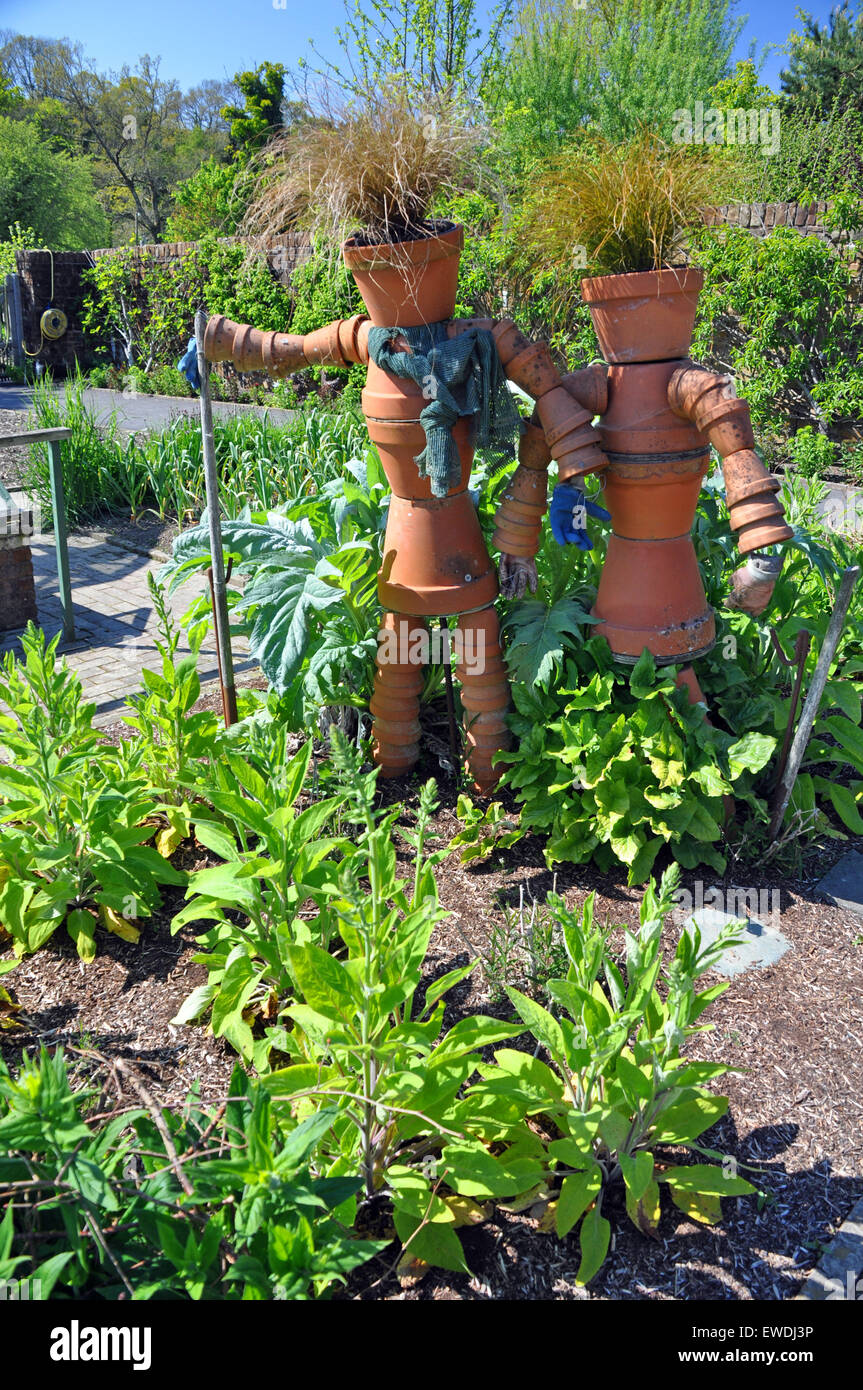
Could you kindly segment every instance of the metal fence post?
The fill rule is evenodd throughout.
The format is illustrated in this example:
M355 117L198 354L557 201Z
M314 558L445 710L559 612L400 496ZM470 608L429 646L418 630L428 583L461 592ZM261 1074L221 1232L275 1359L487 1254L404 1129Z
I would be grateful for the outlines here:
M64 640L71 642L75 640L75 633L67 534L67 524L60 441L51 439L48 444L50 482L60 598L63 614L63 624Z

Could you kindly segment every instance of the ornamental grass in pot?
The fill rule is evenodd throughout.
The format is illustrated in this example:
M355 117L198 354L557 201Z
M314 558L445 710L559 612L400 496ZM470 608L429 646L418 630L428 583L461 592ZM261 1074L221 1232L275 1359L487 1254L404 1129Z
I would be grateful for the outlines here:
M339 246L375 326L399 326L442 321L453 315L459 258L463 243L463 228L435 218L431 210L436 196L463 186L476 162L479 133L456 100L430 96L420 102L395 81L369 96L362 107L330 108L324 118L307 120L267 146L260 161L259 191L249 208L245 229L258 237L300 225L317 245Z
M680 264L688 234L703 222L704 209L719 199L726 177L718 160L685 146L670 146L651 133L646 131L620 146L596 137L564 152L543 168L525 218L525 234L530 261L545 267L568 267L580 259L594 274L580 283L605 360L611 364L681 359L688 354L703 277L700 270Z

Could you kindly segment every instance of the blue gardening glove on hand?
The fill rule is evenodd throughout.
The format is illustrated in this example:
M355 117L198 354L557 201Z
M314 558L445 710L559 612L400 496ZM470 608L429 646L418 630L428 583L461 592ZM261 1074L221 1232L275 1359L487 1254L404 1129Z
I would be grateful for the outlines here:
M578 487L563 483L555 486L549 508L549 518L553 536L560 545L573 544L586 551L593 547L593 543L586 530L586 520L588 515L601 520L610 521L610 512L588 499Z
M186 352L177 363L177 368L186 378L195 391L200 391L200 378L198 369L197 348L196 339L193 335L189 340Z

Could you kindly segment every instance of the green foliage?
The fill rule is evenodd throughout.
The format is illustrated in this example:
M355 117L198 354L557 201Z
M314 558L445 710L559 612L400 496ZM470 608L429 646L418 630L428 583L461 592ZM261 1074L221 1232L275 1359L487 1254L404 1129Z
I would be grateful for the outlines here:
M379 622L376 577L380 564L385 510L386 482L377 456L369 450L364 461L349 460L340 476L319 486L319 490L277 511L253 514L246 508L236 521L222 522L224 553L235 561L236 573L247 577L242 597L234 593L232 613L249 637L250 650L277 693L290 696L298 722L322 704L357 704L363 707L370 696ZM209 562L209 537L205 523L180 535L174 543L173 560L163 571L173 586Z
M206 304L208 312L224 314L238 322L247 322L264 331L285 331L291 315L291 297L269 268L265 253L252 255L244 245L222 243L212 235L203 240L199 250L206 278Z
M347 318L358 312L365 312L355 281L340 258L333 258L318 238L314 243L311 256L296 267L291 280L292 307L288 332L304 335L336 319ZM354 364L346 369L327 367L326 377L343 383L347 391L346 400L355 404L365 383L366 368L361 364ZM317 383L321 380L323 369L315 367L308 370L308 377Z
M256 1046L250 1025L258 1017L275 1020L286 988L287 954L295 944L312 941L325 948L329 940L326 926L299 913L308 898L321 908L336 890L339 850L349 848L343 838L325 834L338 810L344 794L314 803L298 814L294 807L303 790L312 749L308 741L292 759L281 762L276 772L258 757L246 758L231 749L201 770L188 789L207 799L189 812L197 840L225 861L190 875L186 906L173 918L173 932L188 923L214 922L198 940L210 949L203 959L208 969L208 984L195 990L179 1011L176 1022L185 1024L208 1013L214 1034L226 1037L248 1062L254 1059L258 1071L266 1071L271 1048L286 1046L283 1030L268 1029ZM239 927L230 913L242 912L245 923Z
M729 228L720 233L705 231L698 239L697 259L705 271L705 287L700 300L693 356L734 373L748 402L757 428L786 432L790 421L806 421L814 411L826 423L859 418L863 408L863 309L854 301L848 266L814 237L803 237L790 228L778 228L762 239L751 237L745 230Z
M0 115L0 227L4 231L17 223L32 232L34 241L58 251L103 246L110 241L109 224L97 199L90 166L87 161L58 152L41 139L31 123Z
M781 109L781 138L777 150L770 144L755 143L738 146L733 163L739 181L736 196L745 201L816 201L845 195L849 191L859 200L863 193L863 163L860 153L863 136L863 113L853 106L843 106L838 102L823 111L792 108Z
M246 206L246 199L243 192L247 182L244 170L211 156L173 190L173 210L168 220L166 234L170 240L189 241L201 240L209 236L228 236L236 234Z
M16 221L7 228L7 239L0 241L0 275L13 274L17 271L16 251L34 247L38 239L36 234L31 227L22 227L20 222Z
M83 961L95 958L97 919L108 931L134 942L140 936L136 921L151 914L159 905L161 886L185 881L147 841L153 837L157 802L135 756L125 757L111 745L103 743L92 726L96 706L84 703L79 679L63 665L55 670L56 637L47 647L43 632L30 624L22 638L25 660L21 666L10 653L3 659L0 699L13 713L0 716L0 732L6 759L0 766L0 919L18 955L34 952L64 924Z
M674 112L699 100L708 101L710 90L728 74L731 54L743 23L730 17L730 5L722 0L629 0L610 7L573 6L553 0L541 0L520 9L513 42L490 87L489 100L499 135L502 170L511 167L520 185L531 176L531 159L545 158L585 131L596 132L614 142L631 138L644 126L670 139Z
M162 363L184 351L193 325L195 308L203 302L205 270L196 251L167 261L158 261L152 255L127 247L99 257L93 266L84 271L81 278L86 290L80 319L86 332L100 342L112 333L122 342L128 362L148 370L157 362Z
M102 423L84 401L85 381L79 372L67 379L62 392L56 390L48 377L34 384L31 405L37 429L63 427L72 429L72 437L59 442L67 518L71 527L127 504L128 492L124 482L123 443L114 414ZM31 444L23 470L23 484L30 495L38 499L45 524L51 525L52 514L48 449L45 444Z
M385 1243L355 1239L333 1213L356 1193L360 1179L346 1174L333 1179L313 1176L308 1165L321 1129L320 1119L296 1125L287 1114L276 1118L265 1090L236 1071L225 1106L208 1111L191 1094L179 1111L122 1105L107 1122L91 1115L101 1087L80 1082L60 1049L52 1056L43 1048L38 1058L25 1057L17 1077L0 1060L0 1199L13 1195L0 1226L0 1277L41 1281L40 1298L62 1295L77 1299L300 1300L323 1296Z
M548 981L553 1013L511 987L507 992L521 1018L551 1058L553 1067L519 1052L513 1070L534 1088L560 1099L547 1113L562 1134L547 1145L561 1185L553 1206L557 1236L563 1240L579 1222L580 1265L576 1283L588 1284L605 1262L612 1228L602 1209L610 1186L623 1179L628 1217L642 1234L656 1234L660 1215L660 1185L665 1183L673 1203L692 1219L710 1224L721 1219L721 1198L748 1194L756 1190L744 1179L715 1164L667 1164L655 1150L670 1144L716 1159L722 1156L699 1143L702 1135L727 1109L728 1101L709 1092L704 1084L731 1069L718 1063L689 1062L679 1054L688 1037L703 1030L695 1021L727 985L697 991L696 983L739 938L728 927L712 945L703 949L695 924L682 932L671 962L664 964L661 940L664 919L672 905L680 871L665 873L657 895L652 881L641 902L638 931L625 930L625 959L619 961L610 945L610 931L594 922L594 893L586 901L580 914L568 911L560 897L548 900L562 928L568 962L566 977Z
M246 71L235 74L234 81L245 103L243 108L233 104L223 107L221 113L224 119L230 122L230 144L235 154L245 156L261 147L281 126L285 70L281 63L264 62L251 71Z
M415 97L427 94L464 95L480 92L501 60L500 34L512 8L507 0L495 6L483 23L478 14L476 0L372 0L369 5L356 0L344 0L345 19L343 26L334 28L344 66L328 61L312 46L319 69L301 57L298 66L342 89L351 100L362 100L386 83L397 82Z
M804 23L803 33L792 33L789 49L789 67L781 73L783 91L794 106L824 111L837 102L844 106L859 109L863 100L863 13L858 9L855 17L849 10L846 2L831 9L828 28L808 13L797 11Z
M162 662L161 672L143 668L141 674L144 689L130 698L129 703L135 714L124 717L124 722L137 732L136 750L140 755L150 781L165 796L176 802L178 789L189 779L191 764L211 751L219 724L211 711L193 711L200 694L200 682L197 672L198 655L205 633L205 625L197 625L189 634L189 654L178 658L180 633L164 593L152 573L148 572L147 581L160 635L154 641Z
M786 446L788 459L804 478L820 478L836 463L836 447L826 435L807 425L803 427L790 437Z
M503 778L524 805L521 828L547 832L546 863L590 861L607 870L616 860L628 866L630 884L644 882L664 841L684 868L707 862L723 873L726 860L719 848L725 817L723 797L732 794L763 818L767 809L754 792L752 774L761 770L772 754L776 740L762 734L735 738L705 723L702 710L689 704L686 691L677 688L666 668L657 670L647 650L628 673L612 665L606 641L596 638L585 643L578 663L568 662L563 683L556 683L553 693L516 686L512 692L517 712L512 721L519 752L501 754L500 761L509 764Z

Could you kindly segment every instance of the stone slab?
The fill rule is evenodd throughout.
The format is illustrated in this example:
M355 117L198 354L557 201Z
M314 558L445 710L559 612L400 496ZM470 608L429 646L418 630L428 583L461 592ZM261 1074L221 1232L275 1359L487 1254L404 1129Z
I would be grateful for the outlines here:
M816 891L828 898L837 906L863 917L863 855L853 850L847 852L842 858L816 886Z
M837 1301L842 1300L863 1301L863 1198L855 1206L830 1243L815 1270L811 1273L798 1298L820 1301Z
M791 942L773 924L752 918L741 918L713 908L701 908L694 912L688 920L698 925L703 947L715 941L722 929L730 923L734 923L744 929L744 939L741 944L726 951L719 964L714 967L717 973L727 978L732 978L754 968L763 968L775 964L791 948Z

